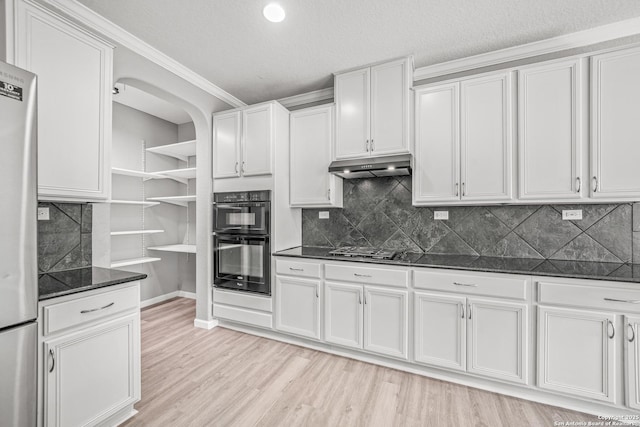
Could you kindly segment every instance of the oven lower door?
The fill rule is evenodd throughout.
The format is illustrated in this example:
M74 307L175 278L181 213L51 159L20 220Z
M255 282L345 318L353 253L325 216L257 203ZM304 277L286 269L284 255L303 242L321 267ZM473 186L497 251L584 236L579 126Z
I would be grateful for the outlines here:
M214 283L216 287L270 295L270 248L268 236L244 236L215 234L214 239Z

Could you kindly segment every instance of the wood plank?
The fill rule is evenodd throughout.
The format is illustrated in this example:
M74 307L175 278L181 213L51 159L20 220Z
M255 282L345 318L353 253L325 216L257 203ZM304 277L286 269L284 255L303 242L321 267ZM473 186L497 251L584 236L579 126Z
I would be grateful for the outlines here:
M486 426L519 425L552 426L554 421L597 422L596 417L400 371L221 328L209 331L193 327L195 300L176 298L142 310L142 400L135 406L139 413L122 425L127 426L240 426L424 426L463 425Z

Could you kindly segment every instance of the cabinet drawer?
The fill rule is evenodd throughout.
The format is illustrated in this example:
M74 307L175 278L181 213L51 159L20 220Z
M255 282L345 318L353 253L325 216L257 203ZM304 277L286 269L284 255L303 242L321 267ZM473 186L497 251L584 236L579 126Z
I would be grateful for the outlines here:
M587 286L562 283L546 282L539 282L538 295L538 302L545 304L550 304L587 307L609 311L622 311L626 313L640 313L640 290L624 289L609 287Z
M327 264L325 267L325 276L327 280L346 281L367 284L376 284L406 288L408 285L409 271L366 267L361 267L350 265L343 265Z
M300 261L277 259L276 262L276 270L277 274L286 275L292 275L304 277L320 278L320 263L315 263Z
M43 314L44 323L43 328L45 336L61 330L97 320L121 312L128 310L139 308L139 293L137 285L126 288L85 297L80 297L76 299L43 307Z
M517 277L505 275L487 275L465 274L454 272L437 272L430 270L416 270L414 278L416 288L452 292L459 292L470 295L482 295L516 299L523 300L527 300L527 288L528 276Z
M227 291L216 289L214 289L213 298L214 303L223 304L259 310L268 312L272 312L272 299L269 297L264 297L237 292Z
M267 328L272 328L272 314L268 313L254 311L241 308L221 305L217 304L213 304L213 316L225 320L229 320L242 323Z

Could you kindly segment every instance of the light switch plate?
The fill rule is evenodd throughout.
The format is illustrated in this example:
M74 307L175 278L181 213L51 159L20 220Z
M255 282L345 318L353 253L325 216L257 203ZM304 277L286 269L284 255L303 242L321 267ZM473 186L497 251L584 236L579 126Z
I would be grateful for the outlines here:
M319 219L329 219L330 217L329 211L320 211L319 214Z
M578 210L563 210L562 213L562 219L565 220L582 220L583 218L581 209L576 209Z
M40 220L48 220L50 219L49 212L49 208L47 207L38 207L37 214L37 219Z
M447 220L449 219L449 215L448 211L434 211L434 220Z

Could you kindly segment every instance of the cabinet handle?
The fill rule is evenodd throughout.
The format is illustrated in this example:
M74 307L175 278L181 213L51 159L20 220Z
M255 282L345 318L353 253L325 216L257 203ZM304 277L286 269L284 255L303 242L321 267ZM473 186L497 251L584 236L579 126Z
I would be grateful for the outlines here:
M477 284L468 284L456 282L453 282L454 285L458 286L473 287L477 287Z
M369 152L369 140L366 140L365 147L366 151Z
M367 304L366 293L364 293L364 304Z
M632 324L630 323L628 323L628 327L630 330L632 335L631 336L628 340L629 342L633 342L635 339L635 330Z
M245 161L242 162L241 172L244 174L245 172Z
M472 317L472 311L471 304L469 304L468 307L468 319L471 319Z
M370 275L366 275L362 274L354 273L354 276L359 277L369 278L371 277Z
M81 314L84 314L102 310L110 307L114 305L115 303L116 302L111 302L111 303L99 308L84 310L80 311Z
M640 304L640 300L628 300L609 298L604 298L605 301L614 302L626 303L631 304Z
M297 271L302 272L305 270L302 268L297 268L289 267L289 270L293 271Z
M607 320L608 324L607 328L611 327L611 334L607 336L611 339L613 339L615 336L615 327L613 323L609 320Z
M592 180L593 182L593 188L592 186L593 192L597 192L598 188L598 180L596 176L594 176Z
M49 348L49 354L51 357L52 363L50 368L48 372L50 373L53 372L55 365L55 355L51 348L50 350Z
M464 319L465 317L465 306L464 304L460 304L461 312L461 318Z
M371 139L371 145L370 143L371 148L371 152L373 152L375 149L374 141L375 140Z
M238 171L238 162L235 162L235 172L237 175Z
M462 196L465 196L466 194L465 182L462 182Z
M360 306L362 303L362 294L360 291L358 294L359 299L358 299Z
M580 177L576 177L576 192L579 193L580 193L581 189L581 181Z
M331 189L328 189L328 198L330 201L331 197Z
M316 285L316 297L319 298L319 285Z
M459 183L456 182L455 187L456 188L455 192L455 196L458 197L459 195Z

